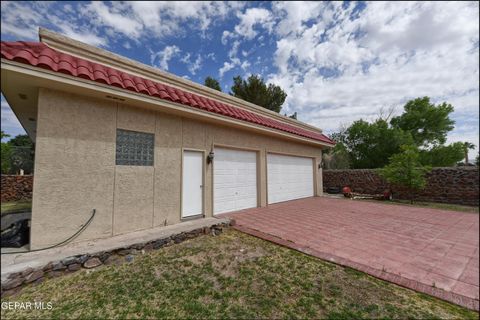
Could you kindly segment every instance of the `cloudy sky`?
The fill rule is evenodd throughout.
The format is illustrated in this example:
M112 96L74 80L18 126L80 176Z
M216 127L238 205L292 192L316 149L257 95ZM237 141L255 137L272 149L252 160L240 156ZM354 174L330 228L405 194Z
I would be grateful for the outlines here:
M398 115L407 99L429 95L436 103L446 101L455 106L456 129L449 135L449 141L469 141L479 146L479 2L345 2L260 2L187 2L3 2L1 8L1 40L38 40L38 27L42 26L76 39L117 53L200 83L209 75L218 79L224 91L228 92L235 75L245 76L259 74L268 81L281 86L289 95L281 113L298 112L299 119L319 127L330 133L360 118L370 120L375 118L381 108L395 108ZM13 135L23 132L2 95L1 113L2 129ZM471 158L475 156L477 151L471 151Z

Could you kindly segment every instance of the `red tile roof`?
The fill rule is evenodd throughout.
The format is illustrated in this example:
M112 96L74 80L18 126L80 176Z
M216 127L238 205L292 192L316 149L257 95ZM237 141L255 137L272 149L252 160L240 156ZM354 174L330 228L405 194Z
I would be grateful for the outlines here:
M40 42L7 42L1 41L1 57L10 60L85 79L98 82L139 93L178 103L195 108L275 129L330 144L335 143L323 134L298 127L233 106L154 81L129 74L125 72L61 52L55 50Z

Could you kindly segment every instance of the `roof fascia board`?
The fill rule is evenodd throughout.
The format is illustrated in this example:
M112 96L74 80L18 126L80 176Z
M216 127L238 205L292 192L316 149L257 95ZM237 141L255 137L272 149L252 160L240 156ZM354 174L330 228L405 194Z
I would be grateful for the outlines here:
M105 50L85 44L81 42L40 27L39 32L40 41L45 43L51 47L60 51L82 58L107 65L117 69L143 77L146 77L153 81L158 81L194 93L210 98L269 117L282 122L298 127L312 131L322 133L321 129L288 117L219 91L206 87L194 82L163 71Z
M128 91L97 82L93 83L88 80L20 63L1 58L1 67L2 69L20 73L55 82L65 85L76 86L89 90L124 98L129 100L120 103L129 104L130 101L134 104L147 104L161 108L165 112L173 111L178 114L184 115L189 115L190 117L201 118L245 128L263 132L267 134L277 136L320 147L333 147L333 145L327 143L272 129L263 126L241 121L225 116L198 109L162 99Z

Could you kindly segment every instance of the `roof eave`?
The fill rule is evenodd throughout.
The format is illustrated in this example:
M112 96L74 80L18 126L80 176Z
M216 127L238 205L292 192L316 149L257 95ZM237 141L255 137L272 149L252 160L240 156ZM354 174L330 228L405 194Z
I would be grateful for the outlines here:
M215 121L250 129L300 142L325 148L333 147L335 145L326 142L303 137L278 130L254 124L190 107L177 103L154 97L144 95L134 92L100 83L95 82L72 76L13 61L1 58L1 69L7 71L20 73L32 76L36 78L45 80L45 87L55 89L63 88L67 91L74 91L72 87L79 87L89 92L97 92L96 96L106 99L106 95L113 95L117 97L121 97L125 99L125 104L140 105L148 104L151 106L161 107L161 111L168 112L172 112L190 117L201 118L208 120Z
M291 118L287 117L275 112L256 105L222 92L212 89L189 80L127 58L105 50L81 42L52 31L43 28L39 28L39 35L40 41L55 49L98 63L108 65L115 68L138 75L142 77L146 77L153 81L159 81L176 87L189 92L194 93L210 98L250 111L275 119L275 120L318 133L324 133L321 129Z

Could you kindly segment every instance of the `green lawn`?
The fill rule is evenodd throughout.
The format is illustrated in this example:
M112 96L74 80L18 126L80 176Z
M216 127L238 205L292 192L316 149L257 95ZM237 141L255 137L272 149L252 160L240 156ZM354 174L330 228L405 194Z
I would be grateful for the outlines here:
M361 200L362 201L370 201L383 203L387 204L398 205L412 206L417 207L422 207L438 209L465 212L479 213L479 207L453 204L440 203L415 201L412 205L409 200L401 200L383 201L364 199L356 199L355 201Z
M344 268L262 240L232 230L228 230L219 236L204 236L146 254L136 256L133 262L117 266L104 266L92 272L82 271L63 277L49 279L37 285L24 288L20 294L2 299L2 303L6 301L40 301L53 303L53 310L2 311L2 318L134 318L138 319L155 318L298 318L355 319L367 318L398 319L431 319L435 318L456 319L478 319L478 313L400 287L371 277L349 268Z
M19 201L3 202L0 204L1 208L1 213L2 215L8 213L19 211L27 210L31 209L32 204L31 200L23 200Z

